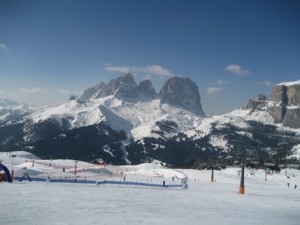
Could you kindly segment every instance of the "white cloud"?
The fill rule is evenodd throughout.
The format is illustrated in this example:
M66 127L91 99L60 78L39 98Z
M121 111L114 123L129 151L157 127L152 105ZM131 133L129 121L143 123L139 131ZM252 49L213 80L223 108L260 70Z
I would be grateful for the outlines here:
M4 44L0 42L0 50L8 50L8 47Z
M20 89L21 94L22 93L29 94L35 94L43 91L44 90L38 87L34 87L32 88L24 88Z
M216 81L218 85L221 85L225 83L226 82L222 80L218 80Z
M257 83L262 86L268 87L272 87L273 85L274 84L270 81L264 81Z
M111 72L126 73L132 72L133 68L134 67L120 66L108 66L104 68L106 69L104 70Z
M246 76L250 74L250 71L245 69L241 69L243 68L239 65L233 64L229 64L231 65L227 65L224 70L227 72L232 73L238 76Z
M171 77L175 75L175 74L170 71L169 70L164 68L159 65L151 65L149 66L143 67L139 67L121 66L107 66L106 65L105 70L110 72L127 73L133 73L144 74L148 74L157 75L163 77Z
M57 92L63 94L69 94L72 92L70 90L62 89L57 89Z
M148 66L140 69L142 70L142 71L147 73L148 72L152 74L153 74L161 76L170 77L174 76L174 74L168 70L158 65L150 65L152 66Z
M215 87L211 87L207 89L207 93L211 95L219 94L224 93L224 89L222 88Z

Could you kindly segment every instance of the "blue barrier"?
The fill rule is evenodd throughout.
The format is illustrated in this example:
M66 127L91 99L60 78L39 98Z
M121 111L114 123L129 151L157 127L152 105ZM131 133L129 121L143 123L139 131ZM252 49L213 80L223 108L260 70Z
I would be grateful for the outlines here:
M104 180L97 181L95 180L85 180L73 179L53 178L43 178L31 177L32 182L33 181L41 182L60 183L65 183L74 184L78 183L79 184L87 184L106 185L104 184L119 185L137 186L146 187L166 188L168 188L187 189L188 187L186 183L178 184L167 184L164 182L160 183L162 184L158 184L139 182L124 181ZM19 179L19 181L23 181L20 179L23 177L15 177L15 179Z
M49 182L54 183L72 183L87 184L96 184L96 181L94 180L83 180L71 179L73 180L69 179L71 180L61 179L49 179Z
M19 179L20 182L24 180L25 179L26 181L26 179L31 182L32 180L30 176L26 173L23 175L24 176Z
M97 185L104 184L122 185L129 185L136 186L153 187L170 188L180 188L184 186L182 185L167 185L163 183L164 184L155 184L139 182L120 181L114 181L104 180L102 181L97 181Z
M31 181L44 182L48 181L46 180L48 179L44 178L31 177ZM14 177L15 180L19 180L19 182L23 181L22 177Z

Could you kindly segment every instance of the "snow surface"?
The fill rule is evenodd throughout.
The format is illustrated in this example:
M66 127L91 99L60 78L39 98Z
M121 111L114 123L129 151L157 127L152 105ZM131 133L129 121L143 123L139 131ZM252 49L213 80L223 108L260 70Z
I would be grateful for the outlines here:
M300 85L300 80L296 81L290 82L283 82L276 85L277 86L287 86Z
M299 213L300 205L300 189L293 186L300 183L300 170L287 170L289 179L284 175L285 171L278 174L267 175L267 181L265 181L265 173L261 170L252 171L246 170L245 179L245 195L237 194L240 178L237 167L214 172L216 182L211 183L211 171L172 169L163 168L160 162L144 164L133 166L107 166L106 170L111 170L114 174L121 173L130 179L134 176L139 179L157 176L157 179L165 179L175 174L182 177L187 176L189 188L185 190L178 190L163 188L139 188L135 187L127 188L111 185L102 185L67 184L40 182L26 182L0 183L1 197L2 206L0 212L0 218L1 224L11 225L16 224L30 225L35 224L70 224L74 225L85 224L162 224L166 225L187 224L219 224L238 225L243 224L298 225L300 217ZM74 160L35 160L35 164L30 170L50 169L41 172L49 174L59 172L63 166L71 168L74 164ZM81 171L81 175L89 175L95 165L83 162L78 162L79 168L91 166L89 171ZM21 171L24 165L15 165L16 170ZM5 154L0 153L0 158L4 158ZM286 184L291 183L289 188ZM51 167L47 164L51 162Z
M289 158L295 158L299 160L300 158L300 144L297 145L293 147L292 152L293 154L288 157Z

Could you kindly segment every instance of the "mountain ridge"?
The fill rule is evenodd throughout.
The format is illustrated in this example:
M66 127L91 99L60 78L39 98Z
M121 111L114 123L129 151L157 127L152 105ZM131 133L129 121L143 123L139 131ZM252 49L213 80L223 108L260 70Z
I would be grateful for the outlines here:
M158 159L172 165L186 164L190 165L202 160L206 160L210 157L239 157L234 155L240 151L237 142L251 147L247 154L259 155L260 160L268 155L276 161L281 162L283 151L291 155L293 147L297 146L300 129L284 127L285 123L276 121L273 114L276 107L295 107L294 103L289 105L282 100L271 96L271 99L261 94L250 100L245 108L233 111L227 114L206 118L203 113L199 91L197 85L188 78L182 78L174 77L169 79L157 94L149 79L136 84L131 74L126 74L108 82L108 84L100 83L88 89L78 98L73 97L68 101L58 106L40 110L24 115L19 121L15 121L14 126L7 124L0 125L0 151L15 150L27 150L41 157L70 157L83 158L89 160L100 157L111 163L121 164L145 162L154 159ZM285 151L278 147L289 137L289 143L285 142ZM296 99L290 93L290 99ZM291 86L283 86L287 89Z

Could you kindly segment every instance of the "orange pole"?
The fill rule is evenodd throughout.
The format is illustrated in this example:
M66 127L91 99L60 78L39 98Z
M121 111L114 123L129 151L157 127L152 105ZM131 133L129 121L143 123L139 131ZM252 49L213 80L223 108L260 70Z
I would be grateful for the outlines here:
M245 194L244 178L244 172L245 166L244 162L243 162L241 174L241 180L239 190L239 194Z
M245 187L241 187L240 185L239 190L239 194L245 194Z

